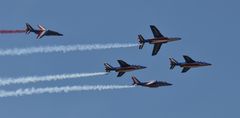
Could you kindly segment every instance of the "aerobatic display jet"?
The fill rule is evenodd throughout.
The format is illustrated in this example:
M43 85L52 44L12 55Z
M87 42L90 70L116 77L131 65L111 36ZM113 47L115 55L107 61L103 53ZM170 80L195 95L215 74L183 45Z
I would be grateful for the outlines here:
M44 36L62 36L64 35L55 31L50 30L46 30L43 26L39 25L38 24L39 29L37 30L33 28L30 24L26 23L26 34L30 34L28 33L33 32L36 34L37 34L37 39L39 39L43 37Z
M141 82L134 76L132 77L133 83L132 85L137 85L145 87L154 88L165 86L171 86L172 84L162 81L152 80L154 81L145 82Z
M199 67L205 66L209 66L212 64L204 62L196 61L192 59L188 56L187 55L183 55L183 57L185 60L185 62L181 63L177 62L174 58L169 58L170 60L170 69L172 69L176 66L179 66L183 68L182 71L182 73L184 73L188 71L189 69Z
M142 35L138 35L139 43L140 43L139 48L140 49L142 49L145 43L153 44L154 46L152 53L152 56L156 55L160 49L162 45L162 44L174 41L177 41L181 39L182 38L175 37L169 38L171 37L164 37L160 32L154 25L150 25L150 27L154 36L154 38L148 39L145 40Z
M126 72L137 70L146 68L146 67L138 65L130 65L122 60L117 60L120 65L120 67L113 67L109 64L108 63L104 63L106 73L107 72L113 71L118 72L117 78L118 77L120 77Z

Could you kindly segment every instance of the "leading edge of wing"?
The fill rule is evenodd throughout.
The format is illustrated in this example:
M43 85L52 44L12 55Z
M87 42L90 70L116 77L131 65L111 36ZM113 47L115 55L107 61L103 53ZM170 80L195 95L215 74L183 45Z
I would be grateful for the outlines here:
M157 26L151 25L150 26L150 27L155 38L164 37L156 27Z
M120 66L122 67L126 67L131 66L129 64L122 60L117 60Z
M185 62L190 63L194 63L195 61L193 59L186 55L183 55L183 57L185 61Z

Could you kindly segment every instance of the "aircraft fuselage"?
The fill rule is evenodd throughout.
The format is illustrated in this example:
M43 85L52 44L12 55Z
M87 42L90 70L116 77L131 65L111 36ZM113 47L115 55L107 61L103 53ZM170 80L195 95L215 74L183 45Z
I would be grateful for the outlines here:
M38 34L44 31L42 30L33 30L32 32L36 33L34 34Z
M51 35L62 36L64 34L61 34L55 31L49 30L34 30L31 32L34 32L36 34L41 34L39 33L45 32L44 36L45 35L50 36Z
M186 62L180 62L182 63L177 62L174 58L169 58L170 60L170 69L172 69L176 66L179 66L183 68L182 71L182 73L184 73L191 69L192 68L207 66L208 66L212 65L209 63L197 61L194 60L190 57L186 55L183 55L183 57L185 61Z
M163 86L171 86L172 84L165 82L161 82L155 81L157 82L149 83L151 82L147 82L136 84L138 85L151 88L155 88Z
M194 62L196 63L182 63L178 64L180 67L193 68L204 66L210 66L211 64L199 62Z
M131 66L127 67L116 67L112 69L113 71L118 72L127 72L137 70L146 68L147 67L139 66Z
M148 39L144 42L148 42L150 44L155 44L162 43L166 43L174 41L180 40L180 38L172 38L164 37L160 37L158 38L154 38Z

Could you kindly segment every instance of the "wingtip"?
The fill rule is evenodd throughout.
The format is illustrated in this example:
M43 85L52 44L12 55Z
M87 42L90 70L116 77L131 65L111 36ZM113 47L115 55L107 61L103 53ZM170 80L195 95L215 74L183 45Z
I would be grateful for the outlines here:
M181 73L187 73L183 71L182 71Z
M124 60L120 59L116 60L119 62L119 61L123 61L126 62Z
M152 56L155 56L157 54L152 54Z
M184 54L183 57L190 57L188 55Z
M155 25L150 25L150 27L155 27Z

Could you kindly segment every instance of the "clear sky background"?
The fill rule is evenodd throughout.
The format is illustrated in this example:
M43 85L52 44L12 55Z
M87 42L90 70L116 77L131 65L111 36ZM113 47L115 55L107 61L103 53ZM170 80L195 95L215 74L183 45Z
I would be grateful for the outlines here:
M84 78L50 82L42 82L34 84L16 85L1 87L0 89L7 90L15 90L19 88L38 87L47 87L73 85L109 85L113 84L126 85L133 83L130 78L133 75L137 76L141 81L156 80L163 80L173 84L173 86L155 89L139 88L117 90L76 92L55 94L43 94L28 96L0 98L0 114L1 118L75 118L79 117L100 118L127 118L131 117L138 118L154 117L173 118L225 118L227 117L236 118L240 117L239 112L240 106L239 81L239 36L240 18L239 14L240 8L240 2L236 0L133 0L121 0L117 1L113 0L40 0L2 0L0 6L0 29L24 29L26 21L36 27L39 23L50 29L56 30L65 35L62 37L45 37L41 40L37 40L34 34L27 35L23 34L0 35L0 49L52 45L108 43L137 43L137 35L141 34L146 38L153 37L148 25L155 24L165 36L182 37L181 41L171 43L163 45L157 56L151 57L152 45L146 45L141 51L137 47L131 48L93 51L62 53L37 54L21 56L5 56L0 57L0 77L12 77L69 73L84 72L100 72L104 71L103 63L108 62L113 65L118 66L117 59L122 59L132 64L140 64L148 67L148 69L127 73L122 78L116 78L116 73L111 73L105 76ZM183 61L182 54L187 54L196 60L209 62L214 66L195 69L192 69L183 75L178 67L173 70L169 70L169 57L173 57L179 61Z

